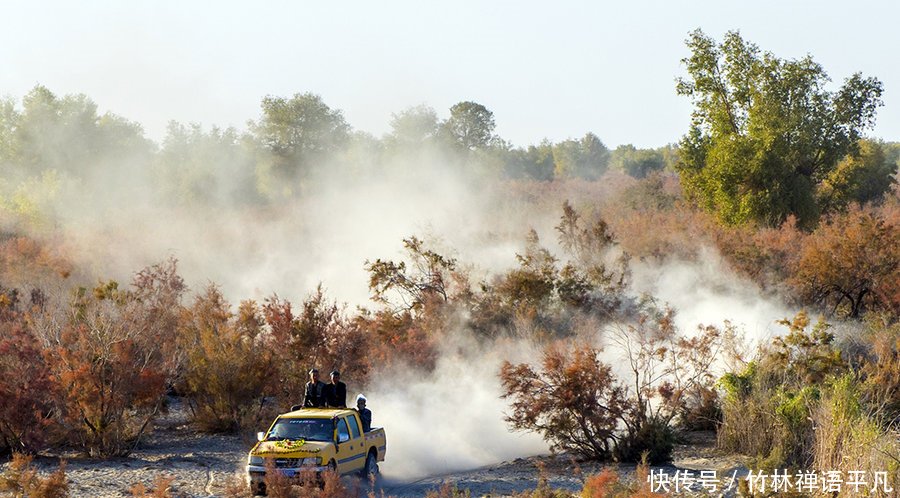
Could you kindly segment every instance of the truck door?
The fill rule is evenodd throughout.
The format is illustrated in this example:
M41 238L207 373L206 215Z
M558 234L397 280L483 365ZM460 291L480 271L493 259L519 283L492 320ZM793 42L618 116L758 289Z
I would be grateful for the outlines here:
M348 420L354 417L343 417L338 420L336 434L337 432L337 464L339 473L344 474L352 471L361 469L365 463L365 455L364 440L359 435L359 430L357 425L356 437L353 437Z

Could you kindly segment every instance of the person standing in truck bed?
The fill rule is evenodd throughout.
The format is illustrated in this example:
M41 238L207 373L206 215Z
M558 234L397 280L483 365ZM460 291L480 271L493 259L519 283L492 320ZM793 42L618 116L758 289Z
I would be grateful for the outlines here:
M336 370L331 372L331 383L326 385L325 390L325 397L327 406L337 408L346 408L346 384L340 381L340 372Z
M317 408L324 407L326 403L325 390L326 385L319 380L319 373L318 369L314 368L309 371L310 379L307 383L303 403L303 407L310 408Z

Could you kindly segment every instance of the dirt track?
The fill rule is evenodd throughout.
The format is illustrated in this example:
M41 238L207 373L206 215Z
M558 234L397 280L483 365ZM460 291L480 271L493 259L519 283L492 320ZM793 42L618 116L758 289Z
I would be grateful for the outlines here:
M159 475L175 477L173 486L176 493L193 497L220 496L228 480L241 476L248 448L253 444L252 436L198 434L187 427L184 411L173 410L157 424L156 428L130 457L98 461L62 454L67 460L67 471L72 497L115 497L130 496L129 489L138 482L149 486ZM534 456L463 471L431 476L415 480L404 480L388 474L378 480L377 488L389 496L400 498L422 496L446 482L471 491L472 496L501 496L537 487L543 467L545 476L552 487L579 490L585 476L599 472L605 465L594 463L576 463L567 456ZM676 468L729 470L737 467L737 459L716 457L711 446L712 440L707 436L677 449L673 466L666 467L666 472L674 472ZM35 460L42 471L53 471L58 463L58 457L41 457ZM633 478L635 466L622 464L617 470L627 479ZM347 477L346 484L367 489L370 484Z

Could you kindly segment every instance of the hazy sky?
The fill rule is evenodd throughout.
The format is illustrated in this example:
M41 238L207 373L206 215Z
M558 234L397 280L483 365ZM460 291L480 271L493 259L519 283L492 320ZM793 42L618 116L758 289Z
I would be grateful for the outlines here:
M38 83L57 93L85 93L106 110L142 123L151 138L160 139L168 120L245 127L246 121L257 117L261 98L268 94L285 96L308 91L320 94L330 106L341 109L353 127L379 135L387 131L391 113L422 102L431 106L444 118L455 101L474 100L494 111L498 134L518 145L576 137L593 130L609 147L625 143L653 147L677 140L687 127L691 104L674 93L674 78L684 73L679 61L688 54L682 40L697 26L718 39L729 29L740 29L743 36L781 57L794 58L811 53L837 83L856 71L879 77L885 84L884 101L873 136L900 141L900 25L900 8L893 1L737 1L733 0L580 2L470 1L376 1L196 2L158 1L4 2L0 46L0 94L20 97Z

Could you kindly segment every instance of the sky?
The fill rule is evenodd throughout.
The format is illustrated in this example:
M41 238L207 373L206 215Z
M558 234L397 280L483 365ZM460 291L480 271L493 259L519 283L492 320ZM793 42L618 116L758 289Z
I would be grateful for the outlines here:
M287 96L305 92L319 93L330 107L341 109L353 128L380 136L389 130L391 114L421 103L433 107L443 119L454 102L476 100L494 112L498 135L516 145L578 137L592 131L611 147L627 143L649 148L675 142L688 128L691 102L675 94L675 77L686 75L680 60L688 55L683 40L697 27L719 40L727 30L739 29L744 38L785 59L812 54L837 84L856 71L879 78L886 88L876 127L870 136L900 141L900 66L895 62L900 43L900 3L889 1L758 1L708 0L686 1L421 1L154 1L115 1L3 1L4 24L0 32L0 95L20 98L38 83L58 94L85 93L101 108L142 124L150 139L161 140L169 120L242 128L259 115L259 103L265 95Z

